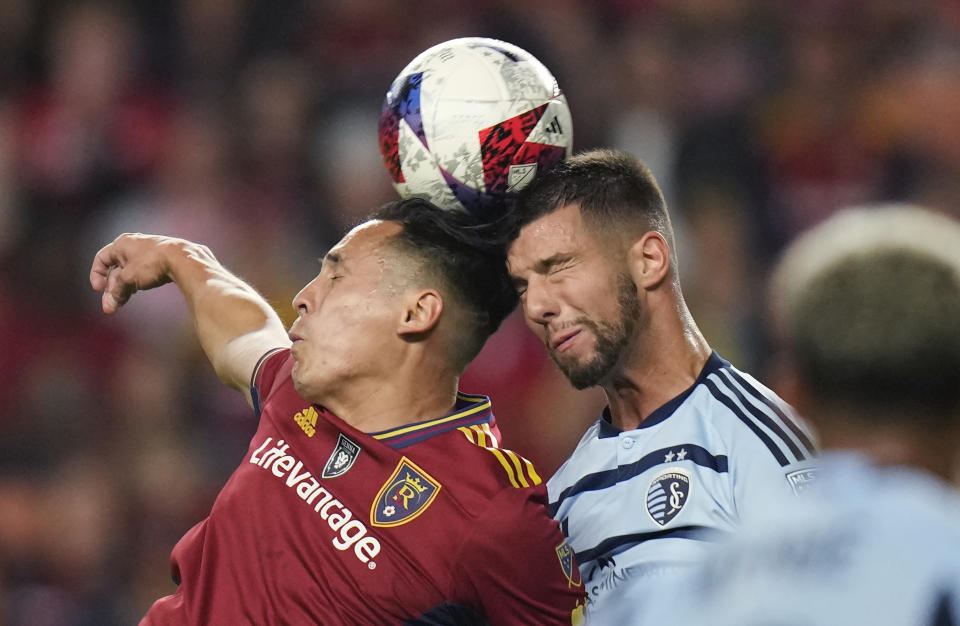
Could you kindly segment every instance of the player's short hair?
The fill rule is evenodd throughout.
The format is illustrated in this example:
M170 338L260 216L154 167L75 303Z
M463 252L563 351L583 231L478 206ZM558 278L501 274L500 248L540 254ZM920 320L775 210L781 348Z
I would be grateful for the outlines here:
M675 268L674 234L663 195L655 178L647 166L630 154L613 150L603 149L580 153L541 174L519 194L511 219L508 237L511 241L517 237L521 228L558 209L571 204L579 205L581 213L589 227L607 237L619 238L629 245L635 237L652 230L662 234L670 247L671 261Z
M398 222L403 229L391 242L401 253L416 261L415 279L419 282L436 282L435 286L447 301L447 305L454 304L458 310L463 336L459 337L453 360L462 370L479 352L488 338L517 305L518 297L506 269L506 246L501 231L463 211L442 210L421 197L387 203L372 214L370 218Z
M960 222L914 207L889 205L845 210L804 235L787 250L771 281L771 306L779 331L805 385L819 400L862 413L891 416L926 416L931 419L955 418L960 406Z

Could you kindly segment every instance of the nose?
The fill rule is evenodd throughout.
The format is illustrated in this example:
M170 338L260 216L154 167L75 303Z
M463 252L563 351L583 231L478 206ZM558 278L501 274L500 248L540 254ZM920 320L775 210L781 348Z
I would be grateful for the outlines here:
M318 286L320 276L317 276L300 290L300 291L294 298L292 304L298 315L301 317L315 308L319 289Z
M558 301L546 281L534 276L528 283L522 299L522 304L525 316L530 324L548 325L560 312Z

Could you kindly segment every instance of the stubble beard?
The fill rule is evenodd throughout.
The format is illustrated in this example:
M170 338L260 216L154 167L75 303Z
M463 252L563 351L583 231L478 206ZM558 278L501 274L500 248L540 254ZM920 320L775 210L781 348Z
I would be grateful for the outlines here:
M598 385L615 367L630 342L641 316L640 302L636 292L636 288L629 275L621 274L618 278L618 318L614 321L596 321L586 318L580 318L574 323L592 331L596 340L595 355L588 362L569 361L561 359L553 350L549 351L550 357L575 388L581 390Z

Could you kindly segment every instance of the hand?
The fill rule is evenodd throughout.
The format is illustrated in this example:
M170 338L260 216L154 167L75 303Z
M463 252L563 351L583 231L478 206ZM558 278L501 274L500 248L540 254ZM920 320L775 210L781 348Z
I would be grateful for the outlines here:
M97 253L94 259L90 274L90 283L94 290L102 291L102 308L104 313L111 314L128 301L135 291L149 289L171 282L170 270L166 253L169 248L186 242L168 237L128 233L120 236Z

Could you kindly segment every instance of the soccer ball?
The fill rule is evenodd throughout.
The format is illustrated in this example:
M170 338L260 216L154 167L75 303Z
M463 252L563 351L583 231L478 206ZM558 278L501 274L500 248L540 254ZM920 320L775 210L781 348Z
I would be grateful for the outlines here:
M403 199L419 195L448 210L465 210L483 219L494 220L505 210L507 197L529 184L537 173L568 157L572 148L572 122L567 102L554 77L535 57L518 47L502 41L485 38L459 38L439 44L421 53L400 72L386 96L379 124L380 150L395 187Z

